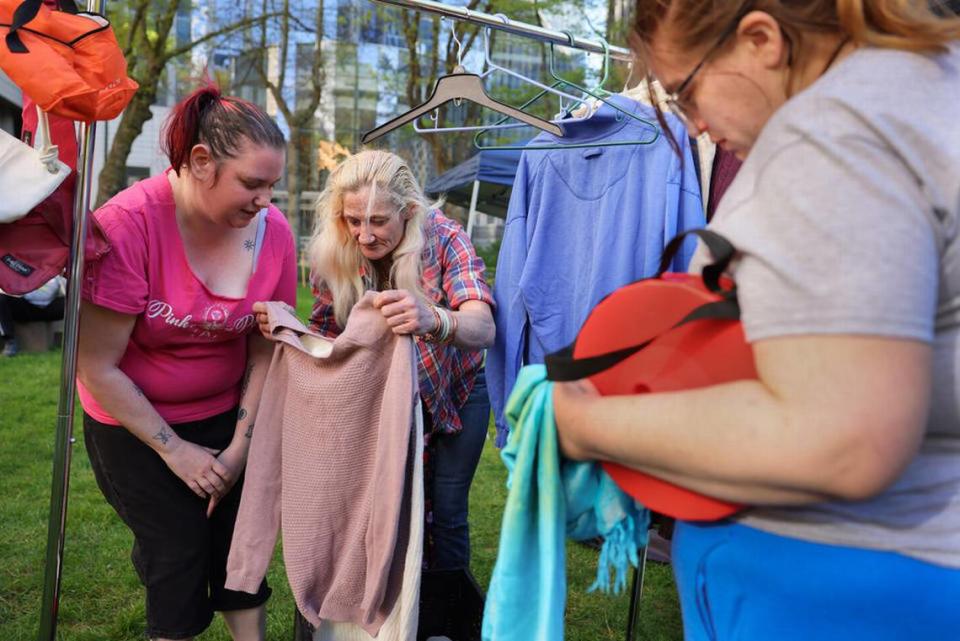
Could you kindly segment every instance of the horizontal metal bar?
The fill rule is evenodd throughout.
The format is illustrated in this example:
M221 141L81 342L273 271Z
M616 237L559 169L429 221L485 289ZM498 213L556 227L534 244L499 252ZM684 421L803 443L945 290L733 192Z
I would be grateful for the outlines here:
M594 53L605 53L602 43L577 37L570 38L566 33L492 15L468 9L461 6L453 6L431 0L374 0L381 3L438 14L442 16L493 28L517 35L529 37ZM627 62L632 61L633 55L629 50L621 47L609 46L609 54L611 58Z

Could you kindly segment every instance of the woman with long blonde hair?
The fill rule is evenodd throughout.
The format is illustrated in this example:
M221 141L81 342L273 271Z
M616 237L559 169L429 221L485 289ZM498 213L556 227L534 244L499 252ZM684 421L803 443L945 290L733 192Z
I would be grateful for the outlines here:
M669 393L600 398L588 382L557 384L554 397L560 444L568 457L616 461L702 493L754 506L734 518L710 524L677 523L672 554L687 639L956 639L960 628L960 405L960 99L960 20L935 15L924 0L639 0L634 44L640 60L670 93L669 104L694 135L704 133L745 161L710 225L739 250L732 266L746 335L753 349L758 379ZM702 246L692 268L708 261Z
M340 334L348 321L352 307L367 290L379 292L373 304L380 309L395 333L413 335L417 350L420 390L429 424L428 444L431 454L427 493L428 504L432 501L432 549L428 550L433 568L469 567L469 539L467 523L467 495L486 435L490 411L482 367L483 349L493 343L492 295L483 277L484 265L461 226L445 216L427 199L408 165L397 155L383 151L363 151L346 159L332 171L317 204L317 224L308 249L316 298L310 321L311 328L331 338ZM260 314L261 329L265 329L265 314Z

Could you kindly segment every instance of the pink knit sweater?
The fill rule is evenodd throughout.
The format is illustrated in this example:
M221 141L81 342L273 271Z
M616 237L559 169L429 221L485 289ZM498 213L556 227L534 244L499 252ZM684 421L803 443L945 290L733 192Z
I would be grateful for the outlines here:
M268 304L271 329L279 342L273 356L255 422L240 506L227 567L226 588L255 593L266 572L282 522L285 568L299 611L316 627L322 619L355 623L374 636L393 607L401 584L409 523L402 513L411 509L402 499L411 481L410 447L417 390L416 366L411 338L394 335L368 294L353 308L345 332L332 342L312 334L278 304Z

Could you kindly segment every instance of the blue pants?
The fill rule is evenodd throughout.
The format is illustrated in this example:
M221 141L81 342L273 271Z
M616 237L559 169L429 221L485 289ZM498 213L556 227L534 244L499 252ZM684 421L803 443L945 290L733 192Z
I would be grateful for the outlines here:
M717 640L842 641L955 641L960 638L960 570L930 564L895 553L813 543L770 534L725 520L711 525L677 521L673 541L673 564L680 600L686 641Z
M468 521L468 500L470 487L486 438L490 414L490 406L484 372L481 368L477 375L472 392L458 413L464 429L457 435L441 435L436 439L433 502L434 569L469 568L470 549Z

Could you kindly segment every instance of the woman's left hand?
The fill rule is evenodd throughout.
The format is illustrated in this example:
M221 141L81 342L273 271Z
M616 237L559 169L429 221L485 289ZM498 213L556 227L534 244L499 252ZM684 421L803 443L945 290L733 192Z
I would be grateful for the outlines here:
M436 318L428 303L417 297L408 290L387 290L376 294L373 303L374 307L380 310L389 325L395 334L403 335L407 334L422 335L436 330Z
M259 330L262 336L270 341L277 341L276 337L271 333L269 320L266 303L267 302L261 301L253 303L252 310ZM286 303L281 301L276 301L289 313L296 318L297 315L296 309Z
M244 469L246 462L248 450L241 445L236 445L232 442L227 448L220 452L216 459L228 470L227 475L221 475L225 486L224 491L220 494L211 495L209 501L207 511L207 518L211 516L216 506L231 490Z
M555 383L553 390L553 401L558 440L562 453L566 458L574 460L589 460L593 459L588 446L591 434L589 412L591 401L599 399L600 395L593 384L586 380L564 383Z

